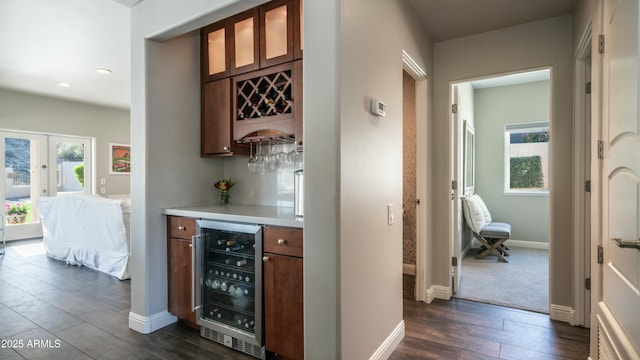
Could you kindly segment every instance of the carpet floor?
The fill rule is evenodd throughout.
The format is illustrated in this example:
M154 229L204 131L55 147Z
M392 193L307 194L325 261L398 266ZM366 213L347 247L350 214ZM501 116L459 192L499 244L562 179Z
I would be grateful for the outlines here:
M482 259L474 259L479 250L478 248L471 249L462 261L460 287L453 297L544 313L549 313L549 292L548 250L511 247L507 259L509 263L498 262L496 256L487 256Z

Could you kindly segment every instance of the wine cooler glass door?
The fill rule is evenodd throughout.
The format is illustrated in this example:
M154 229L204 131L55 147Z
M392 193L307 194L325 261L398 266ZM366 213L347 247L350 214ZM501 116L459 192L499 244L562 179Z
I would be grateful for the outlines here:
M199 319L206 326L215 324L218 331L230 330L232 336L237 337L243 340L262 345L262 264L260 256L262 249L261 227L256 225L216 222L199 220L202 249L202 286L201 296L202 306Z

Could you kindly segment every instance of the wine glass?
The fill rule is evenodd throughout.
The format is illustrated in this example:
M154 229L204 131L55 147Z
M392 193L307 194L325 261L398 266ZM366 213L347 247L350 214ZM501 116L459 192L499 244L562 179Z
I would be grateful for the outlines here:
M294 149L293 151L289 153L290 165L292 168L297 169L302 168L304 164L302 151L298 151L298 147L294 145Z
M253 156L253 150L252 152L253 147L251 142L249 142L250 146L250 156L248 160L248 170L253 173L256 172L257 168L256 164L257 158Z

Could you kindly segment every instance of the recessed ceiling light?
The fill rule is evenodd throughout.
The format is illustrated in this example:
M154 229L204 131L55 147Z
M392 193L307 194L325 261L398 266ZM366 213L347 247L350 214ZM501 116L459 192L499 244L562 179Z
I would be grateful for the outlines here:
M71 87L71 84L70 83L62 82L58 82L58 84L57 82L58 86L63 87Z
M112 70L105 68L96 68L96 72L103 74L108 74L112 73Z

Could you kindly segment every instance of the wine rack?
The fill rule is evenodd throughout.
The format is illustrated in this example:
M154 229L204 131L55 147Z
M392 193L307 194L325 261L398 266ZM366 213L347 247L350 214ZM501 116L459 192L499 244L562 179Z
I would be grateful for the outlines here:
M270 74L237 82L237 120L253 119L268 116L274 116L284 114L290 114L292 110L291 95L292 91L291 76L291 70L287 70Z
M302 98L302 85L301 80L302 74L301 63L291 62L233 77L233 138L237 141L241 141L250 134L268 131L279 133L279 136L293 136L296 132L296 121L301 121L302 115L300 105Z
M252 344L251 353L262 346L262 289L261 228L256 225L217 222L198 219L199 231L201 239L201 302L202 306L198 315L198 323L206 328L227 334L234 338Z

